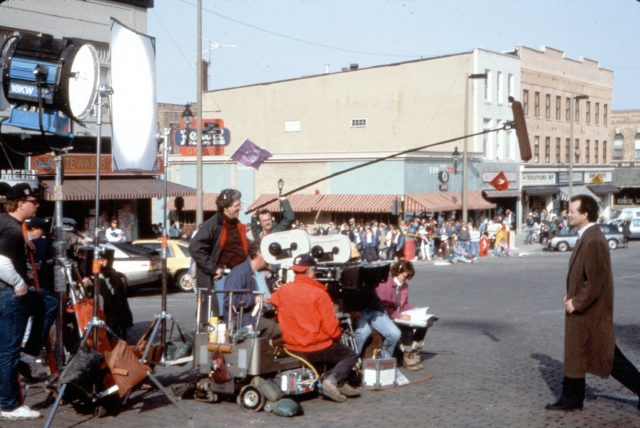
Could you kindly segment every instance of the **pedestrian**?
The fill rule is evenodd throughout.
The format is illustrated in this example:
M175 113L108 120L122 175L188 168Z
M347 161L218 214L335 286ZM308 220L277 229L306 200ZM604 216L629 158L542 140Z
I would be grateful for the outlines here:
M626 218L625 220L624 218L622 225L623 243L623 247L627 248L631 233L630 232L630 219Z
M31 332L24 351L30 355L37 356L41 348L41 332L44 315L44 304L41 296L33 290L30 291L28 282L25 240L23 236L22 225L25 221L35 215L39 204L30 186L25 183L19 183L5 190L6 194L5 213L0 213L0 419L17 420L32 420L41 417L41 413L31 409L20 402L19 388L17 381L22 339L24 335L29 317L32 316Z
M564 298L565 313L564 364L564 377L562 385L562 393L558 401L546 406L546 410L558 410L565 411L582 408L585 395L585 375L589 373L605 378L612 376L622 384L640 397L640 374L633 364L625 357L615 343L613 320L613 278L609 251L606 239L600 228L595 225L598 217L598 204L594 199L586 195L579 194L572 197L570 201L569 219L571 226L577 228L579 237L570 259L566 283L566 294Z
M110 220L110 225L105 231L105 236L107 241L111 243L117 243L126 242L126 236L123 230L119 226L119 221L116 217Z

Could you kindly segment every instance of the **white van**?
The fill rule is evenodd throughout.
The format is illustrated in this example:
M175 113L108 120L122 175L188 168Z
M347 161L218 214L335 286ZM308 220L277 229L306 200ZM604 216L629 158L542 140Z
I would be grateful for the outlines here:
M621 210L618 215L609 222L616 225L620 228L622 232L622 221L626 219L630 220L630 238L640 238L640 207L626 207Z

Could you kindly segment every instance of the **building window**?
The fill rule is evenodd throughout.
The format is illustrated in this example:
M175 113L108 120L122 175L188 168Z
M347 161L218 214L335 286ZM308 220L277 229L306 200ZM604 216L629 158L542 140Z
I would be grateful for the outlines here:
M523 111L525 116L528 116L529 112L529 91L527 90L523 90Z
M622 160L624 157L624 139L622 135L617 133L614 137L613 144L613 160Z
M540 160L539 153L540 149L539 138L538 136L534 136L534 145L533 162L535 163L539 163L539 158Z
M590 141L588 138L585 143L585 163L588 164L590 163Z
M496 73L497 77L497 100L496 100L498 104L502 104L504 95L503 92L504 88L503 87L503 73L499 71Z
M549 164L550 162L550 151L551 139L548 135L546 138L545 136L545 153L544 155L545 163Z
M605 104L603 106L603 125L607 125L608 119L608 106L609 105Z
M579 108L580 104L578 100L573 100L575 111L575 121L576 123L579 122L580 114L580 110Z
M571 113L570 114L571 106L571 98L567 97L565 103L565 118L567 122L569 122Z
M556 95L555 117L556 120L561 120L561 97Z
M635 149L635 159L640 159L640 133L635 135L635 139L634 143Z
M351 119L351 127L354 128L362 128L367 126L367 119L365 118L353 118L355 119Z
M551 96L550 94L546 94L545 97L545 117L546 119L550 119L551 117Z
M588 124L590 124L591 116L591 103L592 102L588 101L586 103L586 113L585 122Z
M568 138L566 138L565 143L565 163L569 163L570 161L570 139Z
M574 163L576 164L580 163L580 141L579 139L575 139L574 152Z
M484 98L485 102L491 102L491 92L492 88L491 81L491 71L485 68L485 72L487 76L484 87Z
M540 92L535 91L537 92L534 93L534 116L536 117L540 117Z
M561 139L560 137L556 137L555 150L555 162L558 164L562 163L561 162Z
M600 109L600 103L596 102L595 105L595 125L599 125Z
M301 130L301 122L296 120L292 120L294 121L285 121L284 126L285 133L286 132L300 132Z
M599 163L599 142L600 141L596 140L594 142L594 163L597 164Z
M508 96L514 97L515 91L515 76L512 74L508 74Z
M603 163L606 164L607 162L607 142L605 139L603 142Z

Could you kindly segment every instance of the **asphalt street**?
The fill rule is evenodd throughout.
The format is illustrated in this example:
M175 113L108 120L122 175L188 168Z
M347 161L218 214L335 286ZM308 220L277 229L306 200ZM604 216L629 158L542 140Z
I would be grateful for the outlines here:
M411 302L416 306L428 306L440 319L428 333L422 357L425 370L406 375L415 383L382 391L364 391L362 397L338 404L314 397L301 401L305 415L289 419L266 413L247 413L232 401L212 404L183 399L179 404L194 418L190 423L158 391L136 392L118 415L99 419L78 413L69 406L62 406L53 426L147 426L160 427L191 426L201 427L298 426L331 428L361 426L370 427L411 426L440 427L640 427L640 412L637 408L638 398L614 380L587 376L587 397L584 410L566 413L544 411L544 405L555 400L561 389L564 319L563 305L564 283L570 254L541 252L538 245L519 248L520 255L506 258L486 257L474 264L441 266L421 261L416 263L417 274L411 282ZM634 364L640 365L640 321L637 314L640 303L640 242L632 242L631 247L612 252L615 281L615 323L618 346ZM136 324L131 336L134 342L160 309L160 297L156 290L142 290L130 299ZM186 331L194 328L194 296L186 293L171 293L168 310ZM192 376L189 367L160 367L155 371L166 386L175 386ZM31 388L28 404L43 400L44 394L37 385ZM0 422L1 426L42 426L44 419L33 424Z

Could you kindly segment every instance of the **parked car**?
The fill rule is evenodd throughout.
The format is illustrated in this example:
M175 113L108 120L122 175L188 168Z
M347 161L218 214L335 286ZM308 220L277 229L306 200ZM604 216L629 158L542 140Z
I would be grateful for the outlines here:
M182 241L169 239L167 249L167 270L171 280L176 287L183 291L192 291L194 284L190 271L191 257L188 248L188 244ZM161 257L161 239L141 239L131 243L135 246L146 248L152 250Z
M574 248L578 239L578 230L574 228L565 233L561 233L549 240L548 247L549 250L555 250L564 252ZM610 249L612 250L616 249L623 239L622 234L615 225L605 224L598 224L604 234Z
M618 212L617 212L615 217L608 221L607 223L617 226L622 233L622 224L625 219L630 221L629 225L630 237L632 239L636 239L640 238L640 207L627 207Z
M105 243L104 247L114 249L114 256L113 269L121 274L127 286L138 286L149 285L160 282L162 277L160 258L152 251L143 247L135 246L129 243Z

